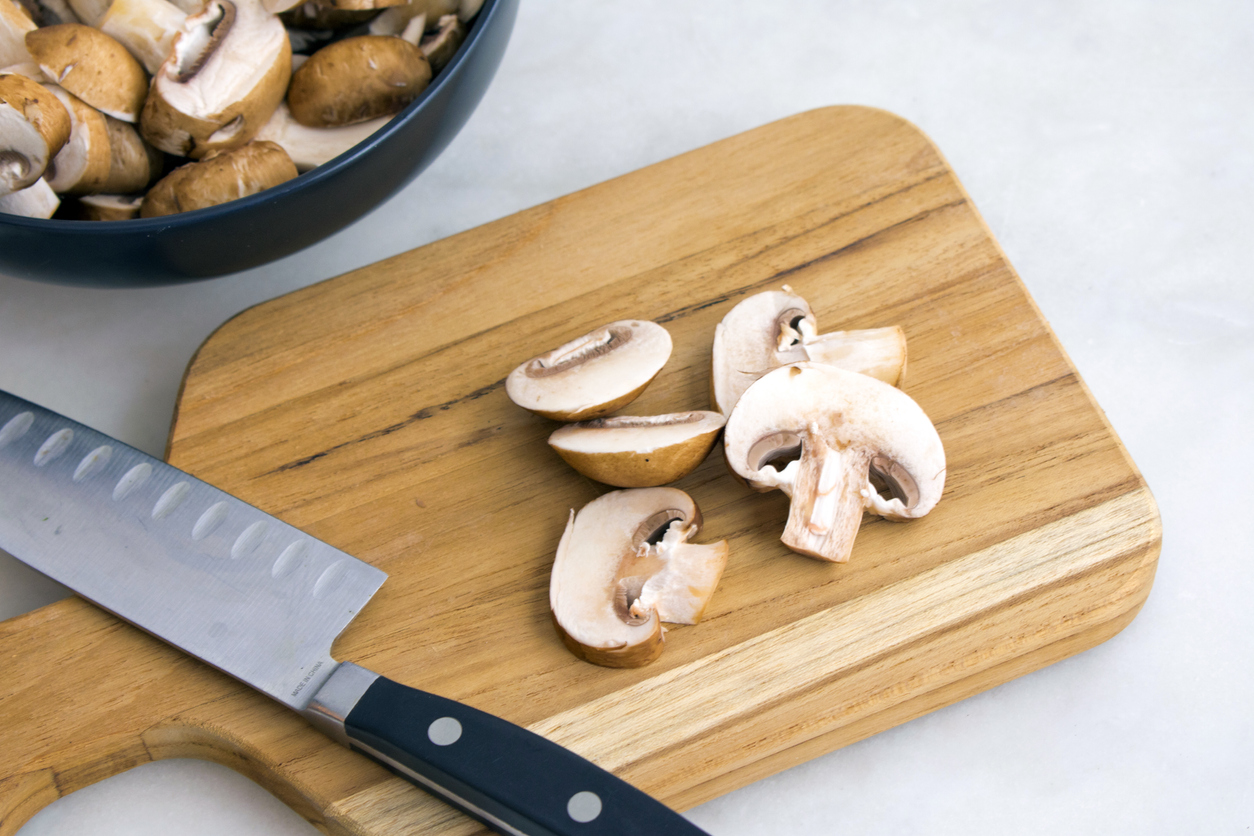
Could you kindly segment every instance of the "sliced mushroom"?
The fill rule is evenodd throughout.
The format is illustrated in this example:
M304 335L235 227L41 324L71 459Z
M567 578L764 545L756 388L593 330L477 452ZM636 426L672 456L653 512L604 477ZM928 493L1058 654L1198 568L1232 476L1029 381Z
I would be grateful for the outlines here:
M71 128L70 116L62 102L46 88L23 75L3 73L0 77L0 196L25 189L42 177L48 165L69 139Z
M99 193L126 194L142 191L161 174L165 162L160 152L144 141L133 125L105 116L109 139L110 166L108 176L98 188Z
M25 36L37 28L33 20L16 4L7 2L0 2L0 67L4 67L33 62L25 43Z
M820 364L800 363L771 371L747 388L729 417L724 436L725 452L730 469L758 490L782 489L791 499L788 521L782 539L791 550L835 562L847 562L864 511L898 521L923 517L937 504L943 491L946 469L943 445L930 419L913 399L900 390L869 376Z
M580 659L610 667L636 667L655 660L663 649L662 623L696 624L701 618L727 564L727 541L702 546L687 542L700 529L700 511L688 495L672 487L613 491L600 497L571 515L557 550L550 583L550 606L555 625L565 645Z
M83 196L78 199L73 213L75 219L97 221L130 220L138 217L143 198L143 194L135 195L100 194Z
M449 63L464 39L465 35L465 27L457 15L451 14L440 17L436 32L422 39L419 46L432 68L433 72L438 72Z
M662 326L649 321L623 320L610 323L526 362L514 369L506 379L506 393L517 405L553 420L575 422L604 416L628 404L641 394L669 359L672 347L670 335Z
M141 207L141 218L155 217L214 206L254 194L278 185L297 176L295 165L279 145L265 141L253 141L242 147L219 153L200 161L182 165L156 183L147 193Z
M44 177L58 194L88 194L104 191L112 166L109 118L59 86L47 85L48 89L61 101L70 117L71 128L69 140L49 164Z
M153 146L170 153L198 160L214 152L243 146L260 130L282 100L291 76L291 49L283 23L254 0L207 0L202 11L187 18L170 55L154 77L141 118L141 132Z
M726 420L719 412L694 411L653 416L621 416L601 418L562 426L549 437L548 443L571 467L588 478L617 487L638 488L664 485L675 481L692 472L709 454Z
M155 75L171 52L174 41L180 32L188 14L167 0L114 0L98 25L101 30L125 46L142 64L149 73Z
M805 300L785 285L784 290L759 293L744 299L731 310L717 327L713 347L712 381L713 401L720 412L729 413L740 396L752 382L774 368L797 362L821 362L872 376L894 385L901 385L906 365L906 345L903 331L896 327L835 332L824 335L817 334L814 314Z
M315 128L302 125L292 118L286 103L281 103L264 127L258 133L254 139L272 141L285 149L300 172L305 172L327 162L363 141L394 118L387 116L351 125L337 127Z
M318 50L292 76L287 99L292 116L301 124L311 127L333 127L353 124L397 113L416 98L426 88L432 76L430 65L417 47L399 38L369 35L342 39Z
M79 23L66 23L34 30L26 35L26 45L31 55L45 73L58 84L88 104L106 114L127 122L137 121L148 90L148 77L143 67L123 44L98 29Z
M25 189L0 196L0 213L33 218L50 219L57 210L60 202L58 197L46 180L39 179Z

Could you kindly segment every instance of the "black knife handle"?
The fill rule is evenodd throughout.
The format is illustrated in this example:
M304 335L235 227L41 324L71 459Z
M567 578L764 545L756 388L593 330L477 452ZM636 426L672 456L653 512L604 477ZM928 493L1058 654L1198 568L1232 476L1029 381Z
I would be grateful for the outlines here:
M674 811L624 781L561 746L516 725L460 703L404 686L380 676L371 684L344 719L344 728L351 745L424 789L432 792L500 833L535 836L709 836Z

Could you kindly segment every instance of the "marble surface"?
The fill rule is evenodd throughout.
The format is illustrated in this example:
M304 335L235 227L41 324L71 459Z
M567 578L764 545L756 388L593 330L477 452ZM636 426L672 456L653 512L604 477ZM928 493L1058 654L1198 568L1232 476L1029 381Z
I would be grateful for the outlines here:
M227 318L253 304L794 113L829 104L862 103L889 109L921 126L945 153L1145 476L1160 505L1165 535L1155 587L1140 616L1116 638L1090 651L693 809L689 817L716 836L794 833L963 834L1248 832L1254 822L1254 497L1244 475L1254 464L1248 429L1254 409L1254 255L1248 242L1254 222L1254 107L1254 4L1225 2L875 2L702 0L583 3L526 0L501 70L482 105L450 148L422 177L371 216L317 246L262 269L190 286L116 291L69 289L0 276L0 387L52 407L156 455L162 452L181 373L199 343ZM175 760L148 765L60 800L22 827L23 836L247 833L310 836L312 828L251 782L212 764ZM0 554L0 617L10 617L62 596L64 591Z

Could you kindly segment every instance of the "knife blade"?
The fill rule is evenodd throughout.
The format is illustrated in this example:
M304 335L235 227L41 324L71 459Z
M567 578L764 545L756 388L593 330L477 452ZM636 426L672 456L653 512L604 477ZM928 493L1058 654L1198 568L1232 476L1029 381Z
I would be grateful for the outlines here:
M381 586L387 574L178 469L62 415L0 390L0 547L90 601L299 712L330 738L375 760L495 830L513 836L626 836L641 833L699 836L705 832L653 798L578 755L523 728L463 704L392 681L351 662L332 659L331 644Z

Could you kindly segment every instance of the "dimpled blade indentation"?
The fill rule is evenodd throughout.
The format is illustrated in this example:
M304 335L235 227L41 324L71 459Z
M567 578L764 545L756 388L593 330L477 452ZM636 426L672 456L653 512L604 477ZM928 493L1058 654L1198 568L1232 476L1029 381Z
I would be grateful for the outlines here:
M0 548L121 617L300 711L334 668L330 644L386 579L386 574L169 465L80 424L0 391Z

